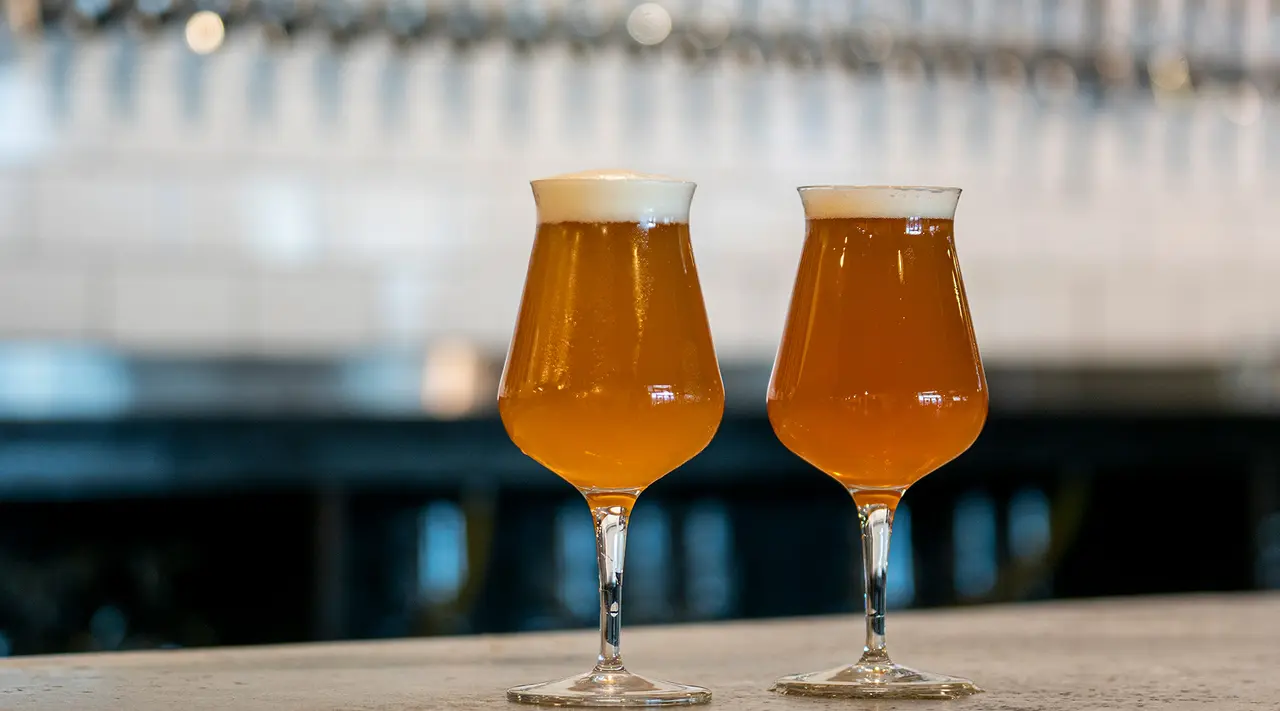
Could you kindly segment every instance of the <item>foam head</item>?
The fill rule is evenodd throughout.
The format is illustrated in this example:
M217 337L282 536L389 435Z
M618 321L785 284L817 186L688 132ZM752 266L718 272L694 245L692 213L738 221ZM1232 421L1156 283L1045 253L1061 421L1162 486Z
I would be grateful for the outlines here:
M811 219L856 218L894 218L953 219L961 192L960 188L899 186L810 186L799 189L806 216Z
M646 224L665 223L687 223L695 183L668 177L627 171L607 170L567 174L531 181L540 223L579 222L621 222Z

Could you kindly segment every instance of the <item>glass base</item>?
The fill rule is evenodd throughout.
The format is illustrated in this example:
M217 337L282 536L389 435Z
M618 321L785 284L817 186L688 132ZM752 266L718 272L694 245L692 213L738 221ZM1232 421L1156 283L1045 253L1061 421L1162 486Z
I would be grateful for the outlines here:
M647 679L624 670L614 671L598 670L556 681L513 687L507 691L508 701L551 706L594 707L628 707L707 704L711 699L711 692L706 688Z
M949 699L983 692L972 681L962 678L920 671L901 666L886 659L877 662L863 661L829 670L788 676L777 680L771 689L779 694L834 697L917 699Z

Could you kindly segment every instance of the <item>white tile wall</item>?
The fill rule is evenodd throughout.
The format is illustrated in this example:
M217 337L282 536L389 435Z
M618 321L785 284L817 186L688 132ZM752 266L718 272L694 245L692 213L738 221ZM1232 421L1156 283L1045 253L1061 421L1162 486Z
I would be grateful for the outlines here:
M325 269L318 270L258 272L253 280L253 308L251 312L254 341L263 351L294 354L317 354L358 351L374 342L378 317L376 284L367 275L351 270Z
M374 42L336 59L308 40L278 55L237 36L227 50L206 59L191 58L171 37L141 47L132 100L113 95L110 67L120 48L91 42L76 49L71 112L20 143L0 141L0 337L100 338L132 350L232 353L337 353L458 335L501 353L509 337L535 224L528 179L591 166L621 166L687 176L700 182L692 216L696 254L719 351L726 359L773 357L804 231L795 185L819 182L957 184L966 188L957 222L961 257L984 354L991 360L1233 358L1280 344L1280 245L1273 228L1280 215L1280 106L1263 102L1253 116L1219 99L1169 106L1130 96L1095 112L1085 101L1052 107L1028 95L954 84L934 90L897 79L875 84L830 68L811 74L721 66L694 73L670 56L644 66L619 53L583 65L561 53L540 54L530 63L495 47L461 60L434 46L400 60ZM49 53L24 48L13 73L0 73L0 96L53 93ZM267 106L250 104L253 77L270 77ZM0 107L0 126L29 125L8 105Z
M102 311L108 337L115 343L131 350L150 352L187 354L208 353L223 355L246 351L254 346L251 318L253 294L246 287L246 280L227 265L176 264L160 262L144 264L125 263L108 268L105 307Z
M94 305L100 297L101 285L95 282L88 269L69 261L49 261L15 257L0 257L0 332L13 339L83 339L91 332L97 322Z
M20 174L5 175L0 172L0 249L12 250L35 238L32 217L34 210L30 204L31 196L30 181Z

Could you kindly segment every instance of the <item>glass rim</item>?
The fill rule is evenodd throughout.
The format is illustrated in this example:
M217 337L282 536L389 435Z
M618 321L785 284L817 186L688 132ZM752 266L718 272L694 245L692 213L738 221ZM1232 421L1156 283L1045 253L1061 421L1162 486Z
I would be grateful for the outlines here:
M697 186L696 181L679 179L653 175L648 175L644 177L629 177L623 178L608 176L593 176L589 177L573 176L554 176L530 180L529 184L535 188L541 185L554 184L602 184L623 186L646 185Z
M951 186L917 185L892 185L888 184L876 185L828 184L812 184L800 186L796 189L801 192L811 191L854 192L908 192L938 194L953 194L958 195L964 192L962 188Z

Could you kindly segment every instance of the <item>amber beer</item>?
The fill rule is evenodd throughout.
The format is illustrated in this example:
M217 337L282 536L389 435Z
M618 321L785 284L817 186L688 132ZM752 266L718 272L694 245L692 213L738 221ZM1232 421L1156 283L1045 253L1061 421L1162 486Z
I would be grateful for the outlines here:
M981 431L988 409L987 388L976 344L953 239L952 201L932 206L929 193L890 199L888 195L843 195L805 190L807 231L784 334L768 393L768 414L779 439L791 450L853 491L895 503L902 490L966 450Z
M539 221L515 333L499 394L500 414L511 440L524 452L587 494L589 500L617 493L631 497L702 450L711 439L723 414L724 394L691 248L687 212L692 183L647 183L630 175L590 174L535 182Z
M499 392L499 411L509 436L522 451L578 488L589 504L595 527L600 599L600 648L594 668L584 675L508 688L509 701L557 706L640 706L707 703L712 692L702 687L645 678L629 672L622 663L620 643L625 542L632 506L642 490L701 451L710 441L723 414L724 394L690 244L688 217L694 183L627 172L604 171L567 175L532 182L539 217L523 297Z
M901 496L911 484L964 451L978 436L987 415L988 397L954 245L953 218L961 191L951 188L857 186L801 187L807 230L790 307L766 402L774 431L788 448L840 482L854 495L861 529L866 639L859 661L826 670L789 675L776 680L772 690L784 694L871 698L951 698L981 692L971 680L899 666L889 658L886 641L887 580L892 522Z

